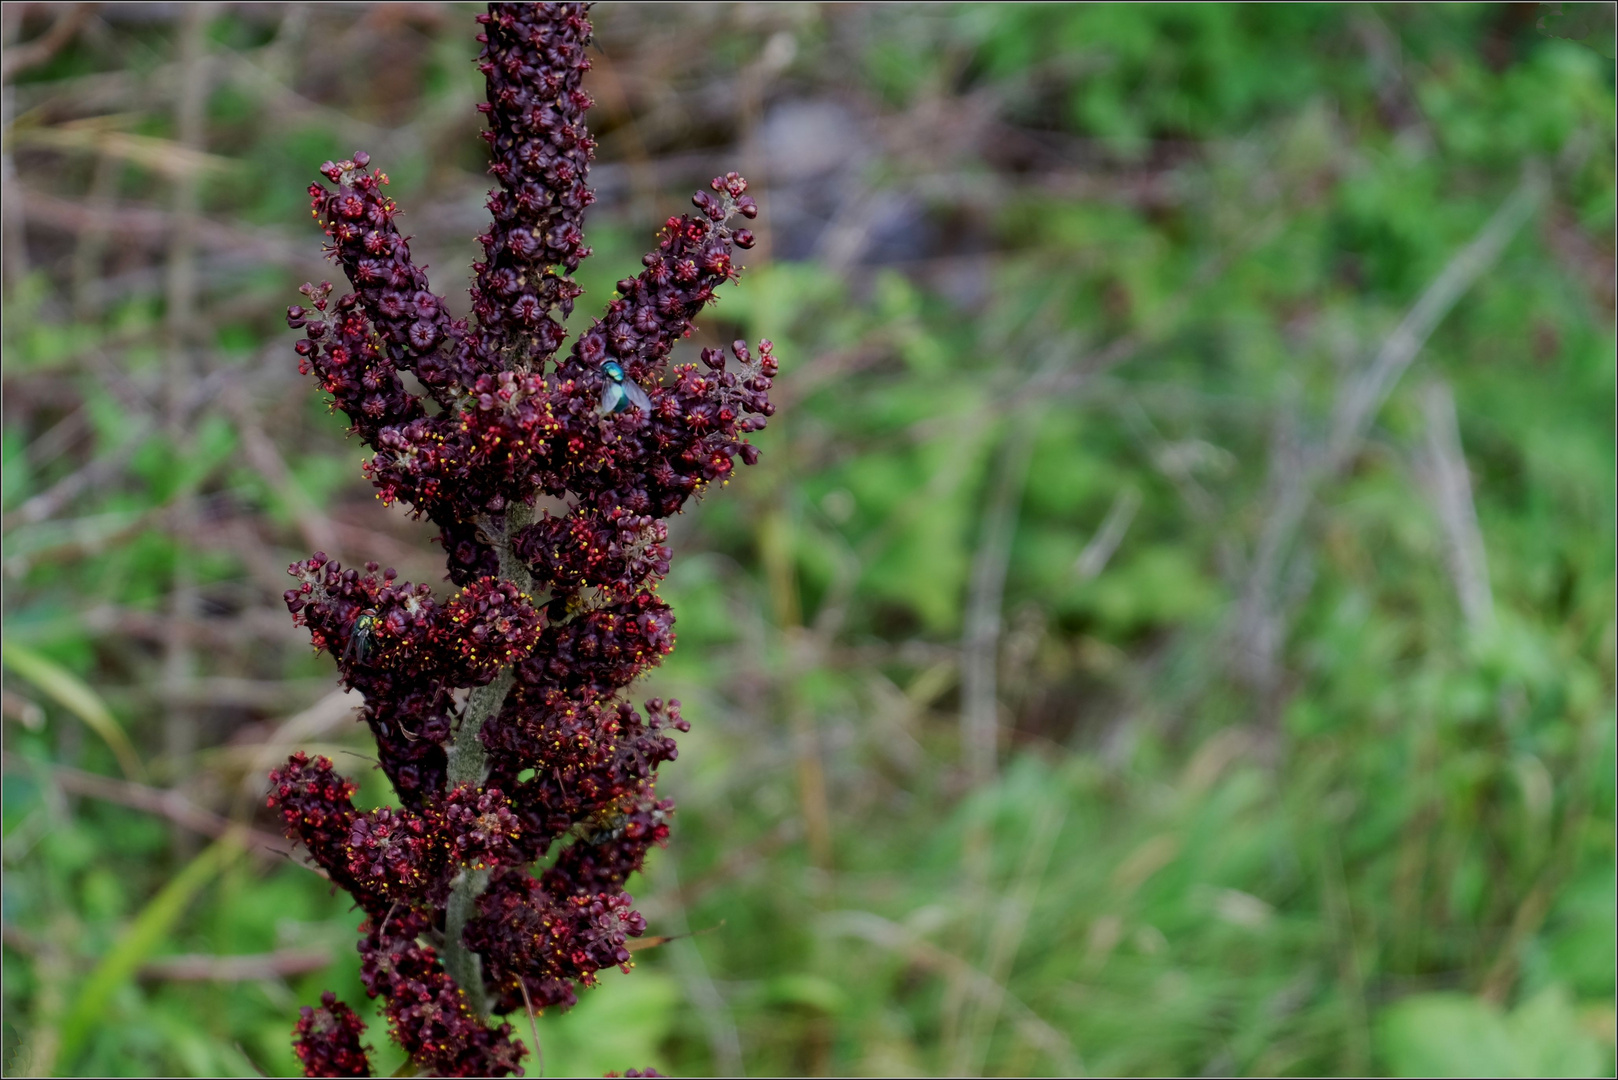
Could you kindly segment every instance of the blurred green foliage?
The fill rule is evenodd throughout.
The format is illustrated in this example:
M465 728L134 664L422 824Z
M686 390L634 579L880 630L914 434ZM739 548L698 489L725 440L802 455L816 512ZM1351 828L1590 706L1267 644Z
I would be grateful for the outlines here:
M645 1067L678 1073L1611 1075L1614 1065L1614 63L1591 46L1540 32L1527 5L989 5L777 10L774 23L725 8L697 27L691 71L646 67L670 95L747 68L771 34L795 35L778 95L857 97L896 131L860 182L917 194L967 287L911 266L761 260L703 323L709 339L774 337L785 404L760 441L764 461L675 525L672 601L681 645L645 691L682 697L694 726L663 785L680 803L675 840L634 884L656 934L698 933L642 953L568 1014L536 1021L551 1076ZM211 620L275 611L275 571L301 553L307 506L364 527L434 573L424 533L367 505L355 452L309 388L286 379L261 413L285 460L279 477L251 457L238 414L217 408L177 438L131 410L124 383L159 401L166 361L161 287L133 288L76 316L63 258L7 282L4 352L5 634L34 665L6 669L4 1048L7 1067L83 1075L292 1073L291 1022L326 987L363 1007L350 913L307 871L206 847L150 815L64 789L58 767L120 774L95 715L130 733L154 782L246 819L238 735L310 702L332 673L289 633L202 650L201 674L292 689L267 704L211 709L201 750L177 758L164 749L161 648L126 627L161 611L182 572ZM281 118L269 83L230 82L209 97L210 149L243 169L204 187L208 218L315 249L301 195L315 165L415 110L450 131L398 137L386 165L407 213L479 167L467 12L425 21L402 105L362 68L299 88L325 105ZM1537 161L1550 194L1430 338L1344 469L1320 483L1275 589L1278 676L1244 677L1237 612L1284 473L1328 431L1353 376ZM1002 771L974 786L960 767L961 650L997 489L1015 484L997 660ZM219 269L207 346L221 371L295 364L276 315L300 277L281 264ZM1434 491L1423 386L1452 391L1494 615L1468 619L1452 557L1458 525ZM252 954L329 948L327 969L216 983L163 978L147 961L176 954ZM647 214L598 219L576 328L645 246ZM289 62L274 29L229 6L210 25L211 48L270 68ZM30 499L104 458L123 467L39 521L19 514ZM140 81L174 51L169 27L121 28L126 71ZM598 8L608 56L652 56L658 26ZM901 136L962 130L986 109L1000 126L954 158L930 159ZM19 92L108 70L77 45L20 78ZM662 152L649 120L638 152L611 100L602 157ZM167 181L130 163L115 180L122 199L162 202ZM348 731L333 735L372 803L387 798ZM84 161L49 158L65 191L89 184ZM465 242L439 264L438 289L456 292ZM167 112L153 108L137 130L171 138ZM374 1023L381 1073L401 1064ZM980 195L954 202L940 173Z

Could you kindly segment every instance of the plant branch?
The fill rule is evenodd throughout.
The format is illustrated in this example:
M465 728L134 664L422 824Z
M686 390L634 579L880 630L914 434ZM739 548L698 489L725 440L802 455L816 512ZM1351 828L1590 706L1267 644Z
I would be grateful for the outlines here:
M483 988L480 957L462 943L462 933L475 911L476 899L488 885L489 872L466 867L455 881L446 911L444 967L466 993L479 1016L488 1016L488 1003ZM487 768L486 755L481 738L482 725L499 713L515 680L514 668L506 666L492 682L471 691L450 752L447 769L448 784L452 788L461 784L482 785ZM487 520L483 522L484 531L494 538L500 561L500 574L526 594L533 588L533 579L526 566L511 548L516 532L531 521L533 509L521 502L508 508L501 530Z

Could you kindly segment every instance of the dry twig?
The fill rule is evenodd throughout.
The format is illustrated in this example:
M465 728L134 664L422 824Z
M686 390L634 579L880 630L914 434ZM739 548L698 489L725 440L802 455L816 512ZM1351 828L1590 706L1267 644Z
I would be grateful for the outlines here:
M66 792L104 800L155 814L192 832L211 837L218 837L233 829L241 829L240 824L197 805L179 792L107 777L61 765L39 766L30 763L30 767L46 768L49 780ZM292 857L292 845L283 838L257 829L246 829L243 842L251 849L267 855ZM7 757L3 767L6 772L17 772L15 761Z
M1421 473L1446 538L1445 558L1467 625L1476 632L1494 625L1494 610L1485 546L1477 518L1470 477L1460 440L1453 395L1447 383L1436 378L1421 388L1420 401L1426 424Z
M1506 245L1539 206L1549 185L1541 169L1532 166L1514 191L1466 246L1457 252L1417 300L1365 368L1346 377L1334 404L1325 445L1295 451L1286 447L1271 455L1274 487L1236 614L1237 666L1251 686L1267 695L1274 691L1279 675L1279 657L1286 621L1279 596L1296 535L1321 483L1340 474L1352 461L1373 419L1428 339L1463 294L1498 260Z
M87 21L94 8L92 3L77 3L62 8L50 28L40 37L21 45L7 47L0 55L0 82L9 83L20 73L47 62L72 40Z

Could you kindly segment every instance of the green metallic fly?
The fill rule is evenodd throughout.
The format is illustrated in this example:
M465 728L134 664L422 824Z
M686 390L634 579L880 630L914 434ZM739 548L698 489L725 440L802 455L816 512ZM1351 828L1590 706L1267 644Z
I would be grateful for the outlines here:
M343 654L344 661L353 659L356 663L363 664L370 649L375 631L380 622L374 609L365 609L355 619L351 633Z
M606 361L601 369L607 380L603 388L600 399L600 410L602 417L625 412L632 407L639 408L649 416L652 410L651 401L643 389L634 381L628 378L622 367L615 361Z

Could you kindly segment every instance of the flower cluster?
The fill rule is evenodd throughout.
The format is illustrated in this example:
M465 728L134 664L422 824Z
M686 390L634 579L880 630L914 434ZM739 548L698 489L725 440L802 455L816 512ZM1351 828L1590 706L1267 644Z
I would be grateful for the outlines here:
M592 100L581 89L581 78L590 65L585 52L591 28L582 10L567 10L545 19L531 19L515 5L499 5L490 9L480 66L487 82L487 102L479 106L491 124L483 134L494 153L490 171L501 185L487 199L493 224L480 238L486 259L474 265L473 304L487 347L521 369L534 355L551 356L563 341L563 329L550 313L559 306L565 318L582 290L568 277L591 252L583 243L582 216L594 197L585 180L595 144L583 120Z
M368 1055L360 1040L364 1027L363 1021L346 1005L338 1001L331 991L322 994L322 1003L319 1008L303 1007L295 1031L294 1047L309 1076L358 1077L370 1075Z
M420 940L436 932L432 915L419 907L396 905L391 917L361 925L361 980L370 995L384 998L393 1036L421 1071L438 1076L503 1076L518 1072L522 1048L512 1041L510 1024L488 1025L472 1005L466 992L448 975L435 949Z
M589 253L581 228L594 143L584 124L590 26L582 4L493 4L479 17L494 187L472 290L472 320L455 318L414 260L385 176L364 153L322 167L311 206L353 291L334 298L329 282L303 288L307 303L287 310L301 361L372 452L365 471L386 503L399 502L436 525L455 593L444 600L373 563L347 569L321 552L290 567L289 610L357 692L399 805L364 811L329 760L297 754L271 775L269 803L316 864L362 908L362 977L417 1069L444 1076L518 1073L523 1049L494 1017L524 1008L567 1007L603 968L630 965L629 941L646 929L623 886L668 834L673 805L654 793L657 766L677 756L673 733L689 729L676 702L651 699L637 709L621 692L673 648L673 614L655 590L670 568L665 518L758 454L746 437L765 426L776 363L769 341L701 351L700 362L671 366L671 354L753 239L736 221L758 214L744 179L728 173L692 199L697 213L669 218L637 275L621 280L606 309L563 354L564 322L582 291L570 276ZM360 1019L329 994L298 1021L295 1045L308 1075L365 1075Z

